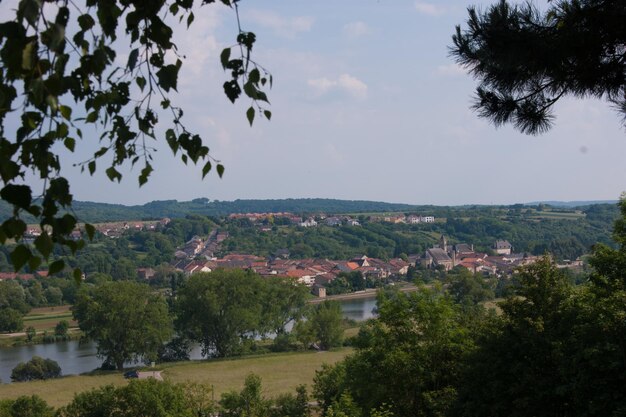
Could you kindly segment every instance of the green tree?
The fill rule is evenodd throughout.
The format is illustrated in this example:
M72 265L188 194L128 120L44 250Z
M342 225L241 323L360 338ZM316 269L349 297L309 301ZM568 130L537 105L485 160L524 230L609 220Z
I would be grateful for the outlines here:
M0 332L18 332L22 330L23 326L22 314L18 311L14 309L10 308L2 308L0 311Z
M66 338L68 334L69 326L69 322L66 320L61 320L56 324L55 329L55 336L62 338Z
M480 116L488 118L497 126L510 122L523 133L538 134L550 129L554 116L551 108L561 97L569 95L580 98L591 96L605 99L614 104L621 116L626 115L626 52L624 48L626 37L623 28L626 17L626 4L620 0L570 0L552 1L546 11L541 11L533 4L511 5L507 0L501 0L482 12L470 6L467 27L464 31L459 25L453 38L452 56L480 81L474 106Z
M249 374L244 381L244 387L240 392L232 391L223 394L219 403L222 409L222 415L229 417L264 417L270 415L271 401L265 399L262 395L261 378L254 374Z
M54 417L54 409L47 404L43 399L36 395L30 396L21 396L15 399L9 400L4 400L0 401L0 417Z
M98 355L121 370L126 362L132 360L137 361L142 357L148 360L155 360L159 349L171 336L172 332L171 318L169 317L167 304L161 296L156 294L146 285L125 281L105 283L95 289L91 295L87 289L81 291L72 310L74 316L85 335L98 343Z
M199 343L205 356L224 357L240 353L242 349L242 341L248 339L260 329L259 319L263 311L260 298L263 293L261 280L257 274L240 270L217 270L210 273L201 273L192 275L178 293L176 326L180 333Z
M285 327L290 321L298 319L305 304L307 295L310 291L305 285L294 283L292 279L279 277L272 277L264 280L265 291L262 297L263 310L261 322L268 327L268 330L278 335L285 332Z
M72 402L58 411L59 417L128 417L143 416L160 417L175 416L180 417L209 416L213 409L212 405L202 401L198 401L197 389L182 385L153 379L131 381L127 386L115 387L111 385L80 393L75 396ZM188 393L186 388L190 388Z
M11 379L15 382L20 382L36 380L44 380L52 378L57 378L61 376L61 369L57 362L51 359L44 359L38 356L34 356L30 361L20 363L12 370Z
M28 326L25 330L26 335L27 339L28 342L32 342L32 341L36 335L36 329L32 326Z
M35 0L20 0L13 15L4 17L0 25L0 176L2 183L0 198L13 207L13 215L0 226L0 242L5 243L11 238L19 243L11 252L11 262L17 271L27 264L32 270L49 258L56 244L75 252L84 246L84 240L74 241L68 236L78 225L75 216L67 212L73 201L69 182L60 173L66 162L63 149L71 153L79 146L85 128L97 126L100 132L101 148L79 165L93 175L105 156L110 158L104 171L111 181L121 181L120 168L138 163L143 165L138 178L140 187L146 182L153 169L151 165L153 147L146 144L146 140L162 137L183 162L202 163L203 177L214 167L220 177L225 168L215 160L199 135L189 131L182 122L183 110L176 106L171 95L177 88L179 71L183 63L174 41L175 25L182 20L191 25L200 2L172 0L153 3L99 0L68 4L62 0L46 2ZM224 83L224 93L233 102L245 94L253 103L245 113L251 125L256 113L270 119L271 113L264 106L268 101L264 89L271 85L271 76L250 57L256 34L239 29L233 46L225 48L219 58L230 79ZM34 216L40 224L42 233L34 240L34 248L20 242L26 230L25 214ZM32 171L44 184L42 196L36 199L30 186L23 183L27 171ZM128 46L128 60L120 66L117 59L120 44ZM60 258L49 265L50 273L62 271L64 264ZM85 237L93 238L95 230L92 225L84 225ZM237 1L220 0L238 13ZM162 135L159 123L164 120L168 126ZM80 271L75 270L75 278L80 280ZM215 3L215 0L205 0L201 4Z
M367 323L360 331L354 342L356 352L345 359L341 365L316 376L315 395L325 407L340 400L342 394L348 394L367 416L375 410L388 410L396 415L429 416L446 415L454 400L464 356L472 348L472 340L460 308L444 293L422 288L414 293L390 292L380 292L378 300L379 317Z
M340 302L327 300L316 305L305 313L306 320L302 320L296 323L294 330L298 338L306 347L312 343L318 343L321 349L326 350L341 346L343 341L343 317Z

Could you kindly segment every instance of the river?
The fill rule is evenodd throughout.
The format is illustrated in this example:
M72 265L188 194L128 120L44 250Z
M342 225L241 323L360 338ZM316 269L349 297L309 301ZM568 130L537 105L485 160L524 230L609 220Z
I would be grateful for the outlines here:
M91 371L99 367L103 363L96 355L96 344L92 342L80 344L76 340L48 344L28 345L16 347L6 347L0 348L0 380L4 383L9 383L11 371L18 363L28 361L34 356L53 359L60 365L63 375L78 374ZM341 300L342 310L346 318L358 321L363 321L373 317L376 304L376 298ZM200 349L196 348L190 353L191 359L202 359Z

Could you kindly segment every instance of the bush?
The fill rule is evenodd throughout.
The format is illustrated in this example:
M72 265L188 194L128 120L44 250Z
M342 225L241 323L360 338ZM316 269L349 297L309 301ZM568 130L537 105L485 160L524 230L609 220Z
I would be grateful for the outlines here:
M54 410L42 399L36 395L31 396L21 396L14 400L4 400L0 401L0 417L54 417Z
M35 380L42 380L61 377L61 369L56 361L49 359L44 359L35 355L30 361L24 363L20 363L12 370L11 379L15 382L19 382Z

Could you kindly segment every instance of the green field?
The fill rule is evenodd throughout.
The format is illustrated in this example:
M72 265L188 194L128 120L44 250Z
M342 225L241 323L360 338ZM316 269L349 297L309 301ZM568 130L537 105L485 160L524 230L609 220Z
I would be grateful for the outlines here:
M161 365L154 369L161 370L165 380L176 382L197 382L214 386L216 399L225 391L242 388L245 377L252 372L262 377L264 395L271 397L281 393L294 392L296 385L305 384L311 386L315 372L324 363L334 363L342 359L352 351L346 348L337 351L321 352L306 352L262 355L238 359L185 362ZM54 407L59 407L68 403L73 399L74 394L109 384L120 385L128 383L119 372L95 375L70 376L53 380L6 384L0 384L0 399L15 398L19 396L37 394Z

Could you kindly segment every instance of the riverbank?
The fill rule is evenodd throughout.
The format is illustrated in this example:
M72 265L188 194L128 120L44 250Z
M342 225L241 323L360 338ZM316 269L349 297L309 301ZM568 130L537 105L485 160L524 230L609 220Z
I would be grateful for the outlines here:
M333 364L341 360L352 351L351 347L337 350L324 352L311 351L269 354L239 358L195 361L161 364L153 369L145 368L150 371L160 371L163 379L173 382L193 382L205 384L213 387L216 400L225 392L241 389L246 376L253 372L262 378L264 394L270 397L285 393L294 392L297 385L306 384L310 392L316 370L320 369L323 363ZM118 386L128 383L119 372L101 372L91 375L70 376L52 380L0 384L0 398L5 399L15 398L22 395L38 395L55 408L62 406L70 402L77 393L110 384Z
M371 298L375 298L378 290L379 289L368 289L351 293L333 295L327 296L323 298L315 298L308 300L308 304L317 304L327 300L343 301L350 300L366 299ZM406 292L411 292L415 291L419 288L413 284L407 283L403 283L395 286L399 291Z

